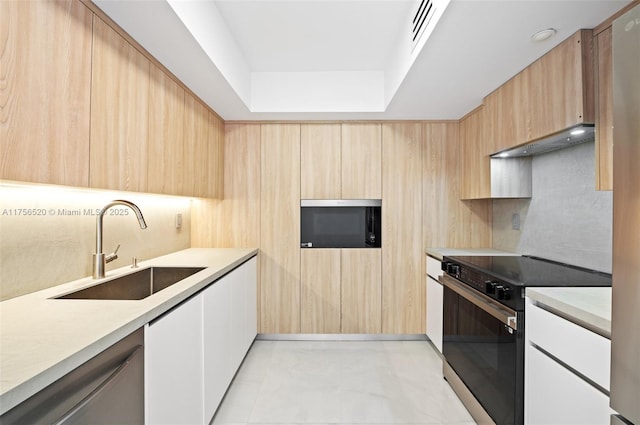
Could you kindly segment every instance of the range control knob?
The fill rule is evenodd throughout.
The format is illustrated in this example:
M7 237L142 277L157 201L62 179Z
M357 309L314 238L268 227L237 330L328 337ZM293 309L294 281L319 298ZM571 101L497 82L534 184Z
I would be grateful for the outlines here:
M460 274L460 266L456 264L452 264L450 262L447 266L447 272L452 275L458 277Z
M497 298L500 300L509 300L510 298L510 292L511 292L509 287L499 286L496 288Z
M490 294L494 294L498 285L497 283L490 280L486 280L488 281L485 281L485 293Z

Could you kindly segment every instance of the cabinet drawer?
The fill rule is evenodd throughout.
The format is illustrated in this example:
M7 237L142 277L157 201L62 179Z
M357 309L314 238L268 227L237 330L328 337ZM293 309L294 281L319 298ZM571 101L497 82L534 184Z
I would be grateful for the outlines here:
M433 278L434 280L438 280L438 277L442 275L443 271L441 269L441 261L427 255L426 258L426 270L427 274Z
M611 362L610 351L611 345L610 340L539 307L529 301L526 306L526 336L528 341L534 344L571 367L608 391L610 380L610 366Z
M525 423L535 425L555 425L559 424L570 425L609 424L609 416L611 411L609 407L609 398L604 394L533 346L528 346L526 351L528 372L525 378L526 385L525 394Z

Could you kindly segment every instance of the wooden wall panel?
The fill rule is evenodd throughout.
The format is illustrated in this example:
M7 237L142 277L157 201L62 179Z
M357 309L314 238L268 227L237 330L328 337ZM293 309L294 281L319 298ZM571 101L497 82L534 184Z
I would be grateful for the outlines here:
M341 124L302 124L301 129L301 199L340 199L341 195Z
M91 187L147 192L148 111L149 91L149 61L122 37L96 16L94 22L91 110L90 165L90 183Z
M382 261L380 249L341 249L341 297L342 301L341 312L342 321L341 328L341 333L370 333L377 334L382 332L382 308L381 299Z
M418 334L425 333L425 291L423 273L424 250L422 244L422 155L421 151L422 137L422 123L395 123L382 125L383 174L382 235L382 333Z
M341 249L301 249L301 333L340 333L341 327Z
M85 187L89 185L89 150L92 26L92 14L85 6L74 0L52 2L36 1L0 1L0 14L2 21L0 28L0 165L0 178L12 180L59 184Z
M260 198L260 173L261 167L260 124L225 124L224 156L224 202L225 208L224 231L228 234L226 246L235 247L260 247L260 219L261 215Z
M300 333L300 164L300 124L262 124L261 129L261 215L260 236L261 247L260 264L260 333Z
M342 199L382 199L382 156L381 123L342 123Z
M184 165L184 101L185 95L183 89L160 69L151 65L150 70L149 110L149 134L148 167L147 171L148 181L148 191L153 193L176 194L185 194L183 185Z
M456 121L451 123L423 123L423 144L422 148L423 160L423 178L422 182L423 194L423 234L424 248L435 247L448 247L461 231L458 221L460 216L458 211L460 183L458 172L459 125Z

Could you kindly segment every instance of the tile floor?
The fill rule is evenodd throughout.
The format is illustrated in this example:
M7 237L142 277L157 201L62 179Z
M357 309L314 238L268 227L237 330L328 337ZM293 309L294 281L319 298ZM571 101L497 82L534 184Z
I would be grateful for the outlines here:
M263 341L255 342L228 391L213 421L213 425L243 424L476 424L442 376L441 360L428 341Z

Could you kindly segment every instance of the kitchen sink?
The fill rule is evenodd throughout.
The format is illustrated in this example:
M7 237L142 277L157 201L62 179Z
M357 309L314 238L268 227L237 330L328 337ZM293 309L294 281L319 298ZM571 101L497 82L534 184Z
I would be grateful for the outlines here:
M150 267L130 274L124 275L96 285L61 296L54 298L59 299L87 299L110 300L141 300L174 284L204 269L204 267Z

